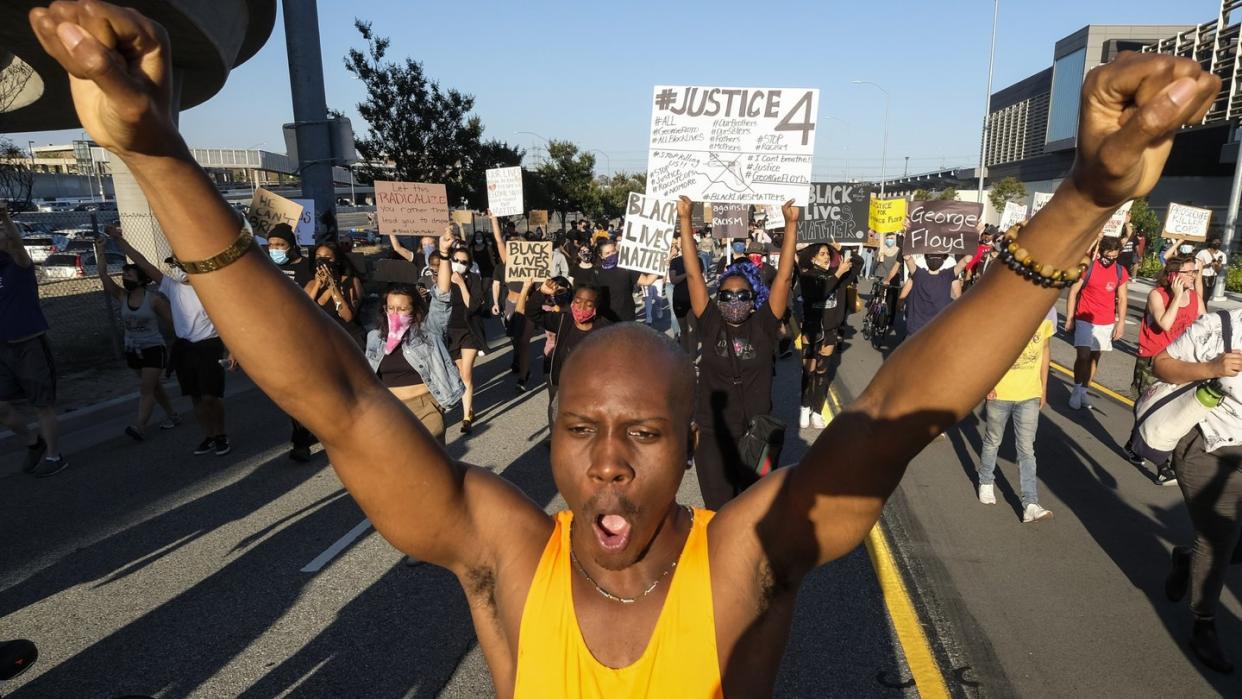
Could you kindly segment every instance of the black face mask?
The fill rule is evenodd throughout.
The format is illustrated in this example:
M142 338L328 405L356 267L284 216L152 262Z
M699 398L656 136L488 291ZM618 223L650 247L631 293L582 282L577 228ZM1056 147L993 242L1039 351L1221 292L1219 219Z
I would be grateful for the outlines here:
M1106 257L1100 257L1100 264L1106 268L1111 266L1116 260L1112 258Z
M137 289L142 288L143 284L137 280L123 279L123 287L128 291L132 291Z

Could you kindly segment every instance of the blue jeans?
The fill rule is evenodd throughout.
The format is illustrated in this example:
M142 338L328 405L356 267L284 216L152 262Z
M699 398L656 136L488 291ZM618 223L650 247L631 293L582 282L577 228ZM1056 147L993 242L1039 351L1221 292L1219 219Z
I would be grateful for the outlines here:
M994 473L998 451L1004 434L1006 424L1012 414L1014 427L1016 452L1018 456L1022 508L1033 503L1038 504L1034 444L1040 409L1040 398L1021 401L988 400L986 404L986 428L978 473L979 485L990 485L994 483Z
M669 314L671 322L671 327L674 337L678 336L682 332L677 319L676 315L673 311L672 301L675 287L672 283L666 283L664 296L667 301L669 309Z

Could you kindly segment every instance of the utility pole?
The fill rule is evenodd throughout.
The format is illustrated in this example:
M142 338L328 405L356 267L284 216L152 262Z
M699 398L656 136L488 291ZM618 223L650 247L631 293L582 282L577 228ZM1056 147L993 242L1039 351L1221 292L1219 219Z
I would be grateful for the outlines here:
M977 202L983 204L983 196L985 173L985 151L990 129L989 121L990 113L990 106L997 28L998 24L999 0L994 0L994 11L989 62L983 126L978 169L978 191Z
M316 0L282 0L299 169L303 198L314 199L316 216L335 208L335 189L333 181L333 157L325 94Z
M908 177L908 166L910 157L905 155L905 164L903 172L903 178Z

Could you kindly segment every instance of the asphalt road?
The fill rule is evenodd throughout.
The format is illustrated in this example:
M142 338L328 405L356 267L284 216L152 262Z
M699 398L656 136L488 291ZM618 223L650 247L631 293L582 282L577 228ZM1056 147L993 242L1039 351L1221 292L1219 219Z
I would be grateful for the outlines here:
M0 443L0 638L27 637L37 641L43 655L29 673L0 687L13 697L225 696L486 696L492 692L489 675L475 641L464 597L450 574L429 565L409 566L365 521L321 453L307 466L287 461L288 421L271 402L243 379L236 379L226 402L234 452L226 457L189 455L199 436L191 423L136 444L120 433L132 410L127 400L85 411L66 423L70 468L54 478L39 481L20 474L14 440ZM780 696L903 696L913 692L868 556L861 549L809 576L800 595L796 619L777 689ZM542 390L516 394L506 350L488 354L480 368L476 432L464 441L456 430L460 411L450 413L450 453L500 472L551 512L564 506L551 481L543 438L546 398ZM779 364L777 395L797 396L798 368L792 359ZM786 455L797 460L815 433L790 437ZM682 501L702 504L692 471L683 483ZM796 420L796 398L780 401L785 419Z

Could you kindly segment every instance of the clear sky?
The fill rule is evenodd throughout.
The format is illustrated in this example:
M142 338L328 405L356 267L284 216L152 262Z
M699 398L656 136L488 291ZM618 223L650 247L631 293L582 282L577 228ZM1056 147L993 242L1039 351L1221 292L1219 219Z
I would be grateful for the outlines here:
M901 175L908 155L910 173L977 161L993 7L987 0L844 2L838 0L676 1L527 0L523 2L453 2L418 0L319 0L319 17L328 105L350 115L359 134L367 129L354 107L363 97L362 85L343 68L347 48L363 46L352 22L358 16L392 39L389 58L421 60L430 78L476 97L475 111L485 123L485 136L536 149L542 141L519 130L568 141L608 154L597 158L597 171L645 169L652 89L657 83L747 87L818 87L821 92L815 177L826 179L853 177L875 179L880 175L884 114L884 94L871 87L851 84L850 80L874 80L892 95L886 175ZM1001 0L994 91L1050 66L1054 42L1088 24L1197 24L1217 17L1218 0L1128 0ZM212 100L183 114L181 123L190 145L201 147L256 147L284 153L281 124L292 120L283 21L279 16L271 39L257 55L233 72L226 87ZM63 143L77 136L76 131L10 135L15 142Z

